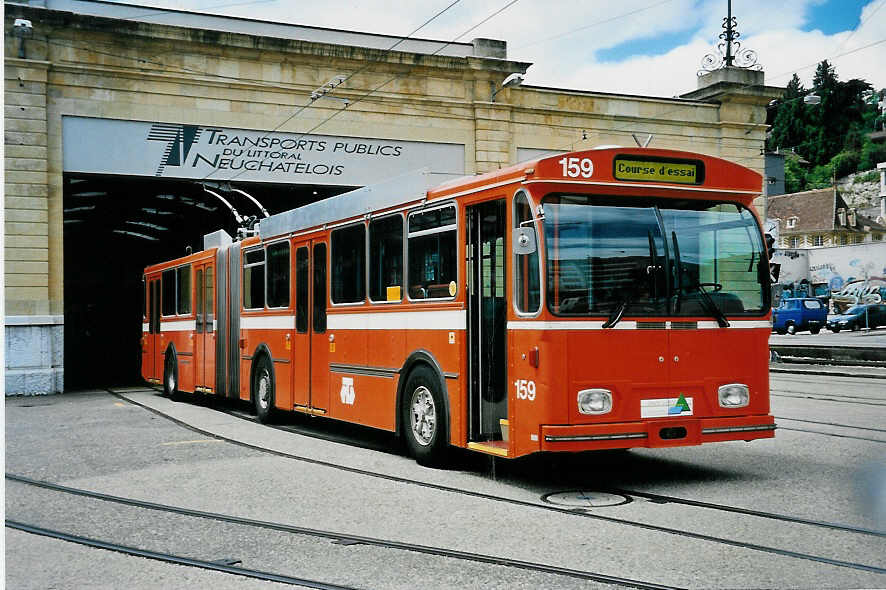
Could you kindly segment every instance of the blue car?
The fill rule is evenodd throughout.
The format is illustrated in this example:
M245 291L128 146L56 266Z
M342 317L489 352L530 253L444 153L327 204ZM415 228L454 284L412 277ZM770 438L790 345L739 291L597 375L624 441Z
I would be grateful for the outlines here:
M818 298L788 298L781 300L781 305L773 310L773 330L780 334L794 334L798 332L807 330L813 334L818 334L827 322L827 309Z

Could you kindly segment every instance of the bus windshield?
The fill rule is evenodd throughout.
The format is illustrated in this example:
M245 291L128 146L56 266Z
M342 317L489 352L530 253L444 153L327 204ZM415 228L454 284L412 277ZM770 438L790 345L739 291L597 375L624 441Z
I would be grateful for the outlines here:
M637 198L628 200L589 195L555 194L543 199L548 306L553 314L565 316L604 316L612 314L631 316L709 316L725 323L725 315L761 315L767 311L768 263L757 224L751 212L738 204L698 200Z

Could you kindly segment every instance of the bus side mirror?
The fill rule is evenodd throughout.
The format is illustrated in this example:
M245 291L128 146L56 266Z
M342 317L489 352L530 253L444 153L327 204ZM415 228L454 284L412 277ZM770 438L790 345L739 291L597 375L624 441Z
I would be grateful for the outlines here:
M763 234L765 238L765 242L768 258L771 260L774 254L775 248L775 239L770 233Z
M526 255L534 253L537 248L536 237L534 228L526 227L517 227L514 231L512 246L514 254L519 255Z

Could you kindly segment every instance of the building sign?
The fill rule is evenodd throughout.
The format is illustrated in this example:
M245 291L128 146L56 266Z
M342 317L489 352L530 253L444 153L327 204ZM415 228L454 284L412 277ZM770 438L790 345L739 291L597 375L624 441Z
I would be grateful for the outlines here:
M403 173L423 168L446 174L464 174L464 145L454 144L259 131L197 125L145 122L66 116L63 120L63 160L65 172L144 176L197 180L342 185L354 186L372 184Z

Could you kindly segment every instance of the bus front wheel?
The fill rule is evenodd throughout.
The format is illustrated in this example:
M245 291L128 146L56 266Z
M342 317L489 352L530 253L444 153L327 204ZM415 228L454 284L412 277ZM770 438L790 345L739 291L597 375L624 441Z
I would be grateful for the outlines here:
M438 465L443 464L448 447L446 422L447 418L443 399L436 376L427 366L420 366L411 372L403 392L402 422L406 443L412 456L421 465Z

